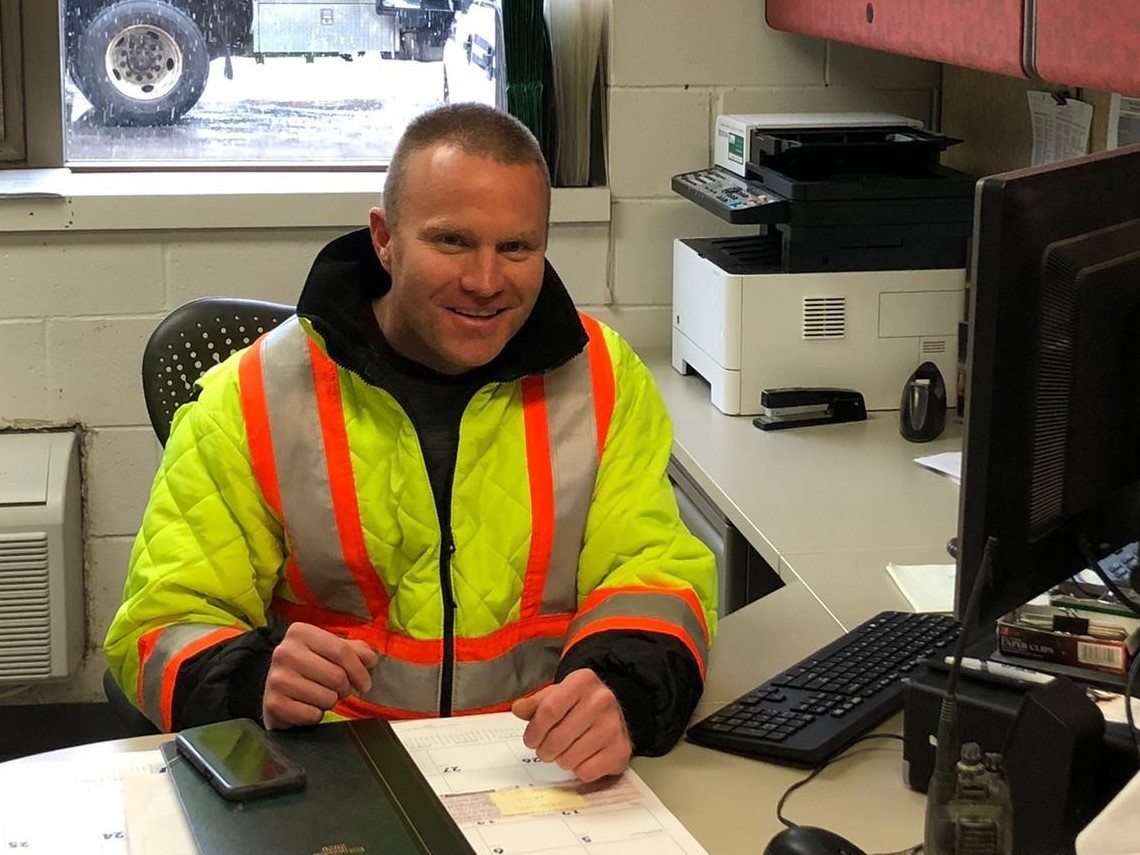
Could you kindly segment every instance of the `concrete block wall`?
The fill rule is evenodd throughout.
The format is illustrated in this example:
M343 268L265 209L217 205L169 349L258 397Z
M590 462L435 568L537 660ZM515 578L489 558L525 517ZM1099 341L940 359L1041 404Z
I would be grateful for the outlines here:
M146 418L139 385L139 364L146 337L167 311L193 297L218 293L294 302L313 255L326 240L366 221L366 205L358 216L313 226L313 213L296 216L305 227L216 227L74 231L69 218L57 212L58 227L28 231L0 203L0 424L81 422L85 427L88 655L74 679L2 699L5 704L102 700L100 643L120 598L130 549L160 453ZM712 122L717 113L857 109L891 110L930 120L941 76L938 66L768 31L763 21L763 0L612 0L608 65L610 222L560 223L552 228L549 254L579 304L613 325L639 346L668 346L670 331L672 238L749 231L727 225L669 192L671 174L708 165Z
M672 243L673 238L754 233L755 228L730 226L669 190L672 174L709 166L715 116L726 113L868 110L897 112L930 123L938 100L941 65L773 31L764 24L764 0L717 0L700 4L687 0L613 0L609 60L609 153L613 243L613 297L625 312L635 307L655 314L659 345L669 345Z

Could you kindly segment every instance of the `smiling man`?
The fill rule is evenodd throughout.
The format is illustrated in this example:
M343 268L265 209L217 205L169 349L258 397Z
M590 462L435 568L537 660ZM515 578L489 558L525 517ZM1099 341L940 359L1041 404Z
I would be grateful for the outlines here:
M549 176L537 142L517 120L482 105L460 103L426 113L410 125L392 158L382 207L371 211L369 227L333 241L315 260L293 318L202 378L200 399L179 410L132 556L125 598L104 644L114 673L128 695L164 730L244 715L278 729L346 717L414 717L509 709L528 722L524 739L538 754L589 781L624 770L632 753L661 754L678 739L701 692L708 647L715 631L715 566L710 552L681 525L665 470L671 447L670 423L648 371L617 333L578 311L545 257L550 203Z

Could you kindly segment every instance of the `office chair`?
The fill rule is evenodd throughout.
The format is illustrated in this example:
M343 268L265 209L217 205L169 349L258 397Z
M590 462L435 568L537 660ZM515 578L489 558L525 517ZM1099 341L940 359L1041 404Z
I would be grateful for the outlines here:
M249 299L218 297L208 297L191 301L173 310L152 333L144 349L142 365L142 380L145 403L152 426L160 443L165 446L175 412L181 405L196 398L198 391L194 383L207 369L255 341L262 333L272 329L295 312L293 306Z
M153 331L144 349L142 364L142 381L145 404L155 435L163 446L167 441L175 411L182 405L196 398L198 390L194 383L207 369L255 341L262 333L272 329L295 312L293 306L249 299L218 297L206 297L189 302L172 311ZM158 733L159 729L130 702L109 672L105 671L103 677L104 692L117 718L130 736Z

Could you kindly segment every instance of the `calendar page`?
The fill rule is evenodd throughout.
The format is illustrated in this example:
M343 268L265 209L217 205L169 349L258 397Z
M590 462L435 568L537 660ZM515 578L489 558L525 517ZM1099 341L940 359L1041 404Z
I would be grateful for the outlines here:
M529 855L534 852L570 855L707 855L700 845L631 769L619 776L587 785L554 764L542 762L521 740L527 723L506 712L479 715L392 723L393 728L432 787L479 855Z

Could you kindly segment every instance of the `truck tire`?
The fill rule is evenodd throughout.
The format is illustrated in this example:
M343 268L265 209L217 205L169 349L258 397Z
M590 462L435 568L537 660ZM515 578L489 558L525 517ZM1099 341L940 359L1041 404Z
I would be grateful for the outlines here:
M191 17L181 10L160 0L121 0L105 8L93 17L79 36L72 76L103 124L114 126L149 126L173 124L195 105L204 91L209 71L208 46L203 33Z

